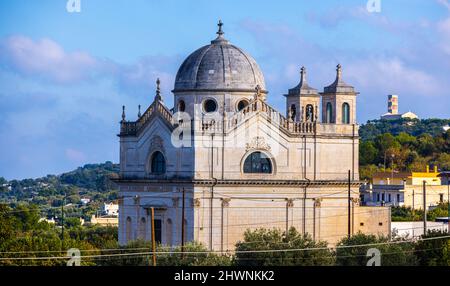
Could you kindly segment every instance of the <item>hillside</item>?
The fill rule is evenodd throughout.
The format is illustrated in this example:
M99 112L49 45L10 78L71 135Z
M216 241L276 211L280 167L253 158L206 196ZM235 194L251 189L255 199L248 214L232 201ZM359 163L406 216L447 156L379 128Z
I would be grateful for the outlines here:
M385 133L389 133L395 136L400 134L402 132L416 137L424 134L428 134L434 137L442 133L443 131L443 126L450 125L450 119L424 119L420 120L414 119L415 120L405 119L400 119L398 120L370 120L360 126L359 133L362 141L370 140L374 140L378 136Z
M108 176L113 176L118 174L119 170L119 165L111 162L106 162L102 164L88 164L78 168L76 170L58 175L48 175L42 178L7 181L0 177L0 202L9 204L14 207L19 204L34 204L38 205L44 215L45 213L49 216L57 215L66 193L66 198L65 203L69 205L68 210L70 216L81 216L86 218L97 211L103 202L113 200L117 198L117 190L108 179ZM85 206L81 206L81 198L88 198L92 201Z
M369 121L360 127L360 136L361 136L359 152L360 162L360 175L361 179L370 179L374 172L386 170L403 171L424 171L427 165L436 165L441 170L450 170L450 130L444 132L443 126L448 125L450 120L445 119L408 120L403 119L394 121L378 120Z

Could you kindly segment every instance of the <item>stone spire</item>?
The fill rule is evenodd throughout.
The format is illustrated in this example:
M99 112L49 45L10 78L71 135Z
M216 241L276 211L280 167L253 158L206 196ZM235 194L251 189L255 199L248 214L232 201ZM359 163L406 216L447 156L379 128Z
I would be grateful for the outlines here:
M310 95L317 95L317 90L311 87L307 84L306 75L306 69L303 65L300 70L300 81L298 85L288 90L288 95L291 96Z
M213 44L228 44L228 41L223 37L224 33L222 29L223 23L220 19L217 25L218 27L218 31L215 33L218 35L216 39L210 42Z
M343 81L342 76L342 67L339 63L336 67L336 78L334 82L330 85L324 88L324 92L327 93L346 92L354 93L354 88Z
M306 69L303 65L301 68L300 75L301 73L300 80L300 86L303 86L303 82L306 86L307 85L306 80Z
M156 84L157 85L156 90L155 101L162 101L160 102L164 101L162 99L160 88L160 79L158 78L157 77Z
M141 116L141 105L138 105L138 118L142 117Z
M126 118L125 111L125 107L123 104L122 109L122 122L125 122Z
M342 72L341 66L339 63L336 67L336 81L340 81L341 80Z

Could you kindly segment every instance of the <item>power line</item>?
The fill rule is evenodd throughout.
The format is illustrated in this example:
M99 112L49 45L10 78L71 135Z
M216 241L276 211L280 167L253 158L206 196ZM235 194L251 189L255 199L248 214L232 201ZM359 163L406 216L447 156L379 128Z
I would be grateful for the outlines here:
M386 245L391 244L412 243L420 241L425 241L442 239L446 239L450 238L450 235L444 236L427 238L423 238L416 241L404 240L389 242L374 243L355 245L339 245L335 247L322 247L310 248L288 249L257 250L249 250L237 251L231 252L235 254L244 253L268 253L291 252L305 251L328 250L332 250L362 247L373 246ZM70 256L54 256L52 257L18 257L0 258L0 260L31 260L35 259L39 260L54 259L66 259L73 258ZM123 256L150 255L150 252L142 252L138 253L111 254L89 255L80 256L80 258L112 257ZM178 251L164 251L158 252L158 255L163 254L206 254L219 253L223 254L223 251L217 251L213 250L211 251L186 251L182 252Z

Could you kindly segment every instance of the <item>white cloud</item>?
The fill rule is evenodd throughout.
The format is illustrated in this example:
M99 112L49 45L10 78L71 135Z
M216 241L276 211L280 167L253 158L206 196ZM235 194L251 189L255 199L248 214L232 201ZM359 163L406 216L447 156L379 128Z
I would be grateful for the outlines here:
M450 2L447 0L437 0L437 2L441 4L445 7L450 11Z
M76 149L68 148L65 150L65 154L68 159L73 162L77 163L81 163L86 162L87 158L87 157L83 152Z
M437 31L439 32L440 36L440 46L443 51L449 55L450 55L450 17L449 17L444 20L437 23Z
M88 82L95 79L98 84L98 80L103 78L110 79L117 84L120 92L132 95L144 94L148 95L154 91L155 82L157 77L161 79L164 92L170 91L173 86L175 70L178 64L178 57L156 56L143 57L130 64L122 64L106 59L97 58L85 52L80 51L68 52L56 42L47 38L36 40L20 35L16 35L0 40L0 68L2 64L7 70L33 80L45 80L46 83L69 84Z
M6 64L9 68L22 74L40 77L59 83L69 83L76 82L91 77L94 72L98 72L100 65L99 61L85 52L79 52L79 51L68 53L57 43L49 39L45 38L35 41L27 37L21 36L12 36L0 42L0 50L1 52L0 61Z
M426 96L431 95L440 89L440 83L431 75L422 70L416 69L406 64L398 58L391 58L372 57L349 62L344 67L345 77L349 79L355 86L366 89L371 89L388 93L405 93Z

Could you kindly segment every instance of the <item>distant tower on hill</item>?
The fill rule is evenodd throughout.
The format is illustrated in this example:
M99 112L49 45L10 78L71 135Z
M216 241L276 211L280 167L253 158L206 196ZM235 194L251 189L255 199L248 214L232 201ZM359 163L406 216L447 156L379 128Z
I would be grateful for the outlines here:
M403 113L399 113L398 108L398 95L390 94L388 96L388 112L382 115L381 114L381 119L388 120L394 120L403 118L414 119L418 119L417 115L410 111Z
M398 95L395 95L392 94L388 95L388 113L393 114L393 115L398 114Z

